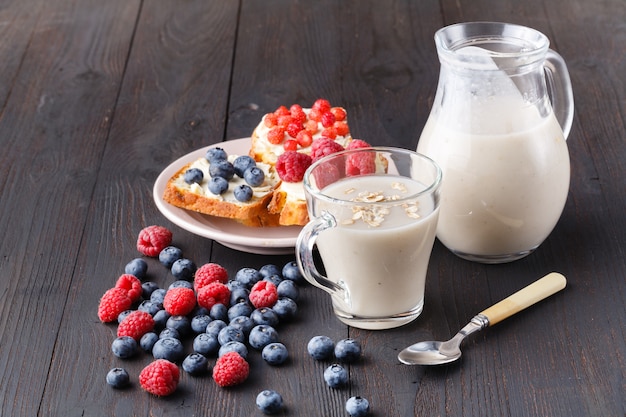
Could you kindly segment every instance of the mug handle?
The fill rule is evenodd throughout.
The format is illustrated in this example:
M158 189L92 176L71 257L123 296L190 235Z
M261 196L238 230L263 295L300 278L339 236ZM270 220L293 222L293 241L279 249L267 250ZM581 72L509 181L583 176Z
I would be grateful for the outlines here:
M337 293L345 293L345 289L338 284L330 280L319 272L316 267L313 257L313 251L318 235L325 230L336 227L337 223L333 215L324 210L319 217L313 219L305 225L299 234L296 243L296 261L305 279L315 286L333 295Z
M565 61L558 53L549 48L544 65L544 70L549 90L554 113L563 131L566 140L570 132L573 120L574 110L574 104L573 93L569 73Z

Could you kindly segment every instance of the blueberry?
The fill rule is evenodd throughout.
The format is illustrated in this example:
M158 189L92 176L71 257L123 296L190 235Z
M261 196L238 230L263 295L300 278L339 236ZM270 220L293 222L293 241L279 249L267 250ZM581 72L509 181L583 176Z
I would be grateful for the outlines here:
M250 288L259 281L263 279L263 277L259 271L253 268L245 267L237 271L234 279L244 284L248 288Z
M284 344L278 342L274 342L265 346L262 351L262 358L269 364L274 366L283 364L287 360L288 356L288 351Z
M257 165L254 159L247 155L241 155L236 158L233 162L233 166L235 171L235 174L239 176L240 178L244 178L244 174L246 170Z
M332 339L327 336L320 335L314 337L310 339L307 345L307 350L310 356L317 360L323 360L327 359L331 357L334 351L335 345Z
M218 334L218 341L222 346L229 342L233 341L244 342L245 340L245 335L241 330L229 325L221 329Z
M343 339L337 342L334 351L335 356L338 360L349 363L357 360L361 355L361 347L359 342L353 339L347 338L349 339Z
M144 260L140 258L136 258L129 262L125 267L125 273L133 275L142 281L146 276L148 265Z
M177 329L171 328L167 328L166 326L159 334L159 339L168 338L172 338L179 339L179 341L181 337L180 334Z
M195 376L204 374L208 372L208 361L206 357L198 353L191 353L183 360L182 365L183 370L189 374Z
M233 280L229 280L226 285L229 289L231 292L238 288L247 288L247 285L242 282L235 279L231 279Z
M224 321L220 320L214 320L208 324L206 329L206 333L213 336L217 337L221 329L227 326L227 325Z
M268 325L274 327L279 324L279 317L272 309L267 307L265 307L256 309L251 313L250 317L254 323L258 325L263 324Z
M250 201L253 195L253 191L250 186L245 184L241 184L234 189L233 192L236 199L241 202L245 202Z
M154 326L155 330L161 330L165 328L167 323L167 321L171 316L167 311L162 309L155 313L153 317L155 324Z
M229 321L229 325L236 328L240 329L245 335L249 335L249 334L252 329L256 324L250 317L246 316L238 316Z
M300 271L296 262L292 261L284 265L282 272L283 278L291 280L298 284L304 283L304 278Z
M250 316L253 310L252 306L246 301L242 301L230 307L228 311L228 315L229 321L239 316Z
M192 333L191 323L188 317L180 315L174 315L169 318L166 323L166 328L174 329L179 333L181 337L183 337Z
M204 333L206 330L207 326L212 320L211 316L205 315L197 315L192 318L190 325L191 325L191 327L192 331L197 334Z
M218 350L220 346L216 336L211 335L206 333L201 333L196 336L193 341L193 350L198 353L206 356L215 354Z
M117 320L118 324L122 322L133 310L131 310L129 309L122 312L118 315Z
M273 390L264 390L258 394L256 398L256 404L260 411L266 414L274 414L279 412L283 407L283 400L280 394Z
M231 341L221 346L218 352L218 357L220 357L227 353L232 351L236 352L246 360L248 354L248 350L245 344L241 342L237 341Z
M267 325L256 325L251 331L248 340L250 346L257 350L261 350L267 345L278 341L278 334L276 330L272 327Z
M138 346L136 341L132 337L128 336L122 336L116 338L112 343L111 348L114 355L119 358L124 359L130 358L134 356L138 353Z
M163 305L160 303L154 302L150 300L145 300L141 302L137 308L138 310L146 312L152 315L153 316L159 311L163 309Z
M346 410L351 417L362 417L366 416L369 412L369 402L364 398L357 396L348 399L346 403Z
M188 184L195 184L193 183L199 184L201 183L204 177L203 171L197 168L189 168L191 169L188 169L184 172L183 177L184 181Z
M221 303L217 303L212 306L210 310L209 315L213 320L221 320L226 321L228 318L228 308L223 304Z
M229 161L225 160L218 160L210 164L209 169L209 173L211 177L221 177L225 179L225 180L229 180L233 178L235 171L233 165Z
M180 340L172 337L167 337L161 338L153 345L152 354L155 359L165 359L171 362L179 362L183 359L184 355L184 348Z
M286 297L281 297L283 298L279 298L272 308L278 317L281 322L289 320L296 316L297 308L297 303L290 298Z
M230 298L230 305L232 306L240 302L248 302L249 300L249 295L250 291L247 288L243 287L237 287L239 288L235 288L231 291Z
M181 259L183 255L182 250L174 246L167 246L159 253L158 258L160 263L167 268L171 268L175 261Z
M329 387L334 388L338 388L344 386L348 383L348 373L346 369L342 365L338 364L333 364L326 368L323 374L324 379Z
M107 373L106 377L106 381L111 387L119 389L128 386L130 382L130 378L128 373L125 369L116 367L112 369Z
M188 280L182 279L178 279L170 284L167 289L171 289L181 287L192 289L193 289L193 284Z
M299 297L299 290L294 281L288 280L283 280L277 287L277 292L279 297L287 297L295 301L297 301Z
M162 288L160 288L153 291L150 296L150 301L154 303L163 304L164 300L164 297L167 290Z
M277 287L283 280L283 278L279 275L271 275L269 276L265 276L263 279L263 281L267 281L272 283L273 284Z
M157 283L151 281L147 281L142 283L142 297L145 301L146 300L150 299L152 293L158 289L159 289L159 287Z
M216 195L220 195L226 192L229 188L229 184L227 180L221 177L212 177L209 181L207 187L212 194Z
M244 178L247 184L252 187L259 187L264 183L265 179L265 174L263 170L257 167L249 167L244 173Z
M218 147L214 147L207 150L206 155L205 153L205 158L211 163L221 160L226 160L228 156L226 152L223 148Z
M282 271L277 265L273 264L267 264L260 267L258 271L264 278L269 277L273 275L277 275L281 277L282 279Z
M171 268L171 272L174 277L179 280L191 281L197 269L197 268L194 262L190 260L185 258L181 258L174 262Z
M159 338L159 337L156 333L152 332L149 332L144 334L141 338L139 343L142 350L143 350L148 353L151 353L154 345Z

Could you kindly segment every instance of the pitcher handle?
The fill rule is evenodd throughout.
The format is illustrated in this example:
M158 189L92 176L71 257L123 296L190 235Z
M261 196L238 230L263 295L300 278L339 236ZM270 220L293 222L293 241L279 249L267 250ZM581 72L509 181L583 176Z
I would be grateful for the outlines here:
M313 257L313 252L317 237L322 232L327 229L337 227L336 219L329 213L325 211L318 217L313 219L303 227L297 239L296 246L296 261L305 279L315 286L333 295L339 292L344 294L345 290L340 285L330 280L319 272L316 267Z
M574 110L574 104L573 93L569 73L564 59L556 52L549 48L545 61L544 68L554 113L563 131L566 140L570 132L573 120Z

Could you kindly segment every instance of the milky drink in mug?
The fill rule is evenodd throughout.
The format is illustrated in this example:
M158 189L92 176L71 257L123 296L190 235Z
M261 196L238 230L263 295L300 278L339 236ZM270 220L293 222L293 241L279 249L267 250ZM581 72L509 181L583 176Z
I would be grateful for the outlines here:
M423 309L425 282L429 259L435 237L439 212L439 187L441 175L438 167L429 159L410 151L390 148L373 148L388 150L368 152L383 154L389 166L370 175L344 176L327 185L315 182L316 173L324 177L333 164L322 165L308 175L312 181L305 180L305 188L311 221L300 234L296 247L297 260L307 281L330 293L335 314L343 322L352 326L369 329L382 329L396 327L407 323L417 318ZM312 252L313 246L317 248L327 276L320 275L313 263ZM397 166L408 161L402 174L397 172ZM396 151L401 157L393 156Z

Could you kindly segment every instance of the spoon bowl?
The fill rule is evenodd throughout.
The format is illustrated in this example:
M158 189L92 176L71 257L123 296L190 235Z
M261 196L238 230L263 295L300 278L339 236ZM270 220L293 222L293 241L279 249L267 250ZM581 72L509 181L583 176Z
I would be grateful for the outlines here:
M554 272L547 275L483 311L477 315L451 339L445 342L435 341L424 341L416 343L406 348L399 353L398 360L406 365L438 365L453 362L461 357L460 345L466 336L487 327L497 323L550 296L566 287L566 278L558 273Z

